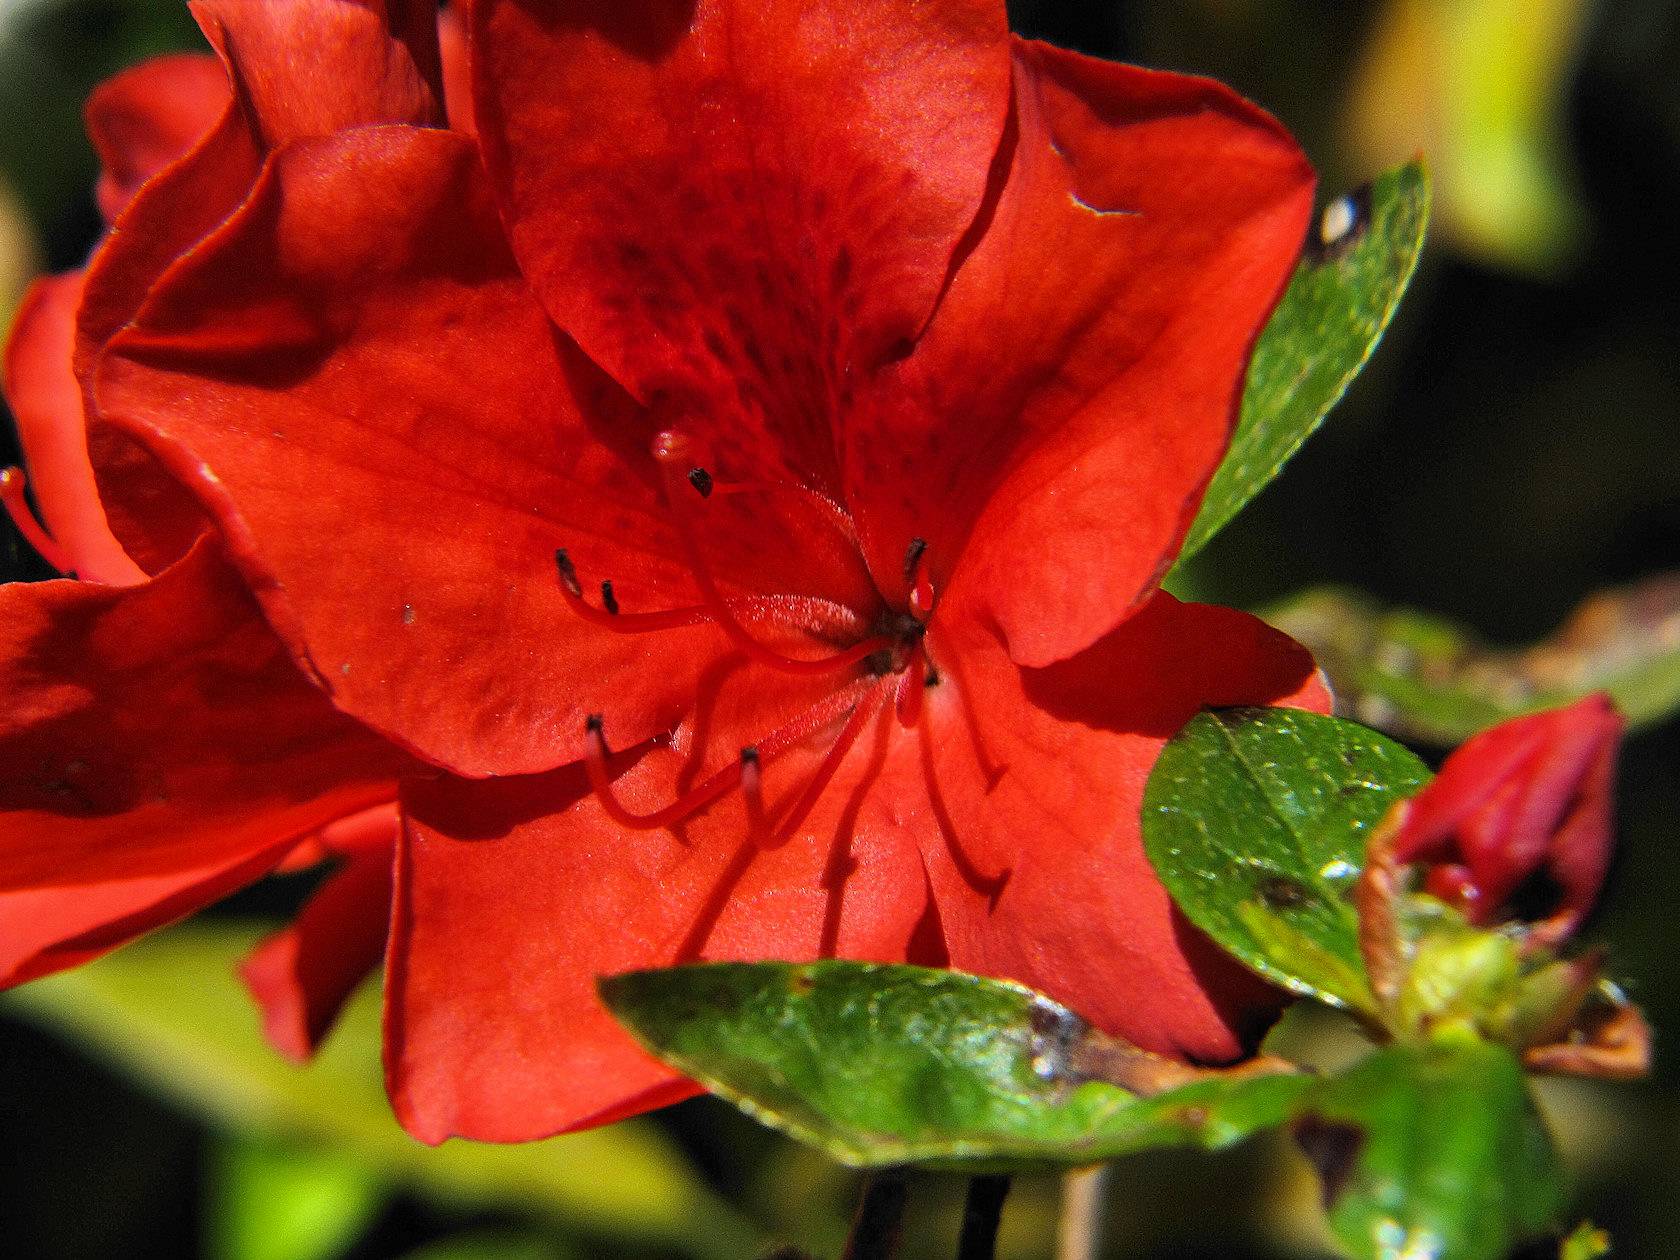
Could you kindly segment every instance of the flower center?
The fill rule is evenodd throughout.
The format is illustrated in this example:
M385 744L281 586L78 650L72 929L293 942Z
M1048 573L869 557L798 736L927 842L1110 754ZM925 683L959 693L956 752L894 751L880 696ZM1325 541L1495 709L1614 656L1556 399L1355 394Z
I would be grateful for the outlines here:
M586 723L586 765L592 789L610 818L622 827L639 830L671 827L735 790L743 794L751 841L762 848L784 842L809 815L868 722L890 701L903 727L919 726L926 687L939 682L924 641L935 603L923 539L912 539L903 566L910 593L905 610L883 609L862 639L821 657L791 656L759 640L742 622L742 614L770 621L789 620L789 614L810 613L819 601L788 594L732 600L723 594L699 544L693 514L715 495L791 491L808 495L827 508L846 537L856 546L856 531L845 509L804 486L720 481L693 460L691 444L682 434L668 431L657 436L651 450L661 472L663 497L684 562L700 598L691 606L654 611L623 611L610 579L601 582L601 607L586 601L577 569L565 548L555 554L561 589L570 609L587 621L622 633L654 632L703 624L714 624L747 659L778 672L803 677L835 676L835 689L790 721L741 750L738 758L668 805L644 814L626 808L614 793L613 759L601 716L593 714ZM794 800L772 820L766 810L763 793L764 769L791 749L837 723L840 729Z

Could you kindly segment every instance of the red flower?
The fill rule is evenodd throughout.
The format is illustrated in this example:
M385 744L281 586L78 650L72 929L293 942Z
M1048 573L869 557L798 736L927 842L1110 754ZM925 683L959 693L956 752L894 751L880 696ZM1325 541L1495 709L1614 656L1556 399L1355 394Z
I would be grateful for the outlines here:
M1507 721L1473 737L1448 757L1436 778L1403 808L1393 840L1393 855L1399 863L1429 862L1425 890L1460 907L1478 926L1494 921L1519 889L1538 875L1550 880L1555 902L1529 937L1536 943L1554 945L1571 934L1593 904L1607 871L1613 843L1612 808L1616 754L1625 722L1606 696L1598 693L1568 706Z
M220 227L169 265L82 370L96 427L120 433L187 491L317 696L430 768L404 773L387 978L387 1071L397 1113L418 1136L518 1140L612 1119L693 1091L634 1048L593 998L596 975L686 959L843 956L945 963L1037 984L1148 1049L1228 1059L1274 998L1176 916L1140 851L1142 785L1162 743L1203 704L1325 702L1305 652L1248 616L1179 602L1157 590L1229 436L1244 359L1296 256L1311 203L1311 171L1276 123L1214 83L1114 66L1009 37L993 0L519 4L482 0L470 8L477 140L415 122L288 134ZM270 84L257 135L291 67L265 49L251 64L231 41L235 78ZM63 755L44 722L16 737L29 756ZM36 826L74 836L85 823L43 810ZM127 234L166 233L139 200ZM129 492L94 456L107 504ZM96 269L81 320L104 300Z

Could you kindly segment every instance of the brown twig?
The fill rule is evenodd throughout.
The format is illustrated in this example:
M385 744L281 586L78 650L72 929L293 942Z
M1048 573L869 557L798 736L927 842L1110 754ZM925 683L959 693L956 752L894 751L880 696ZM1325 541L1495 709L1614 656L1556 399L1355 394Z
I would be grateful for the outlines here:
M866 1181L842 1260L891 1260L898 1250L907 1195L906 1174L902 1168L888 1168L872 1174Z
M1011 1185L1011 1178L1006 1175L981 1175L970 1178L956 1260L994 1260L997 1235L1003 1206Z

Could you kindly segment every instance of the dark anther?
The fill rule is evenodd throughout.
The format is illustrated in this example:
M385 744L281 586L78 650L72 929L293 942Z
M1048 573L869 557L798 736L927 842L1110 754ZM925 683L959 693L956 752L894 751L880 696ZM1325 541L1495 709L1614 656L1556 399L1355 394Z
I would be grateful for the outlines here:
M687 477L689 481L702 498L710 497L713 487L713 478L704 468L694 467L689 470Z
M601 734L603 731L604 722L601 714L591 714L586 717L586 731L595 734Z
M907 583L914 583L917 567L927 547L926 541L919 537L913 537L908 546L904 561L904 578Z
M757 746L749 746L742 747L740 754L740 760L743 766L759 764L760 756Z
M926 666L925 681L925 686L932 687L939 685L941 677L936 667L935 668L930 661Z
M575 568L565 548L560 548L555 551L555 560L560 580L570 594L576 597L581 597L582 591Z
M601 590L603 605L608 614L619 615L620 609L611 580L606 580L601 583Z

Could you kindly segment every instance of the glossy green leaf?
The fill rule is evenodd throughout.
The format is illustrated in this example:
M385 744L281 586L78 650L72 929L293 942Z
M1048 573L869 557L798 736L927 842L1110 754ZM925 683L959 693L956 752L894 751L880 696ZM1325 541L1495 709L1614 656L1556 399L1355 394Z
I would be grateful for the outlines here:
M971 1169L1083 1164L1154 1146L1222 1147L1281 1120L1310 1077L1207 1078L1146 1099L1095 1076L1111 1073L1119 1047L1066 1008L1017 984L916 967L830 961L811 964L711 964L630 973L601 981L601 991L610 1008L650 1051L757 1118L854 1166L916 1163Z
M1588 599L1551 635L1530 647L1494 649L1460 625L1422 612L1385 608L1364 595L1337 587L1309 590L1262 611L1262 617L1312 649L1340 701L1360 720L1414 741L1452 747L1484 728L1520 714L1568 703L1597 690L1607 690L1634 728L1659 721L1680 710L1680 575L1664 574L1629 587L1602 592Z
M1430 776L1415 755L1381 735L1351 722L1291 709L1259 708L1206 712L1193 719L1164 749L1146 785L1142 820L1146 853L1177 904L1200 929L1268 979L1298 992L1365 1011L1373 1004L1358 945L1352 889L1363 866L1366 835L1393 803L1415 793Z
M1407 1256L1465 1260L1506 1260L1515 1246L1556 1229L1565 1203L1565 1183L1549 1136L1535 1109L1520 1066L1509 1051L1464 1034L1425 1043L1393 1046L1370 1055L1342 1074L1324 1081L1304 1100L1295 1128L1296 1138L1320 1171L1332 1230L1356 1260L1387 1260Z
M345 1253L383 1207L387 1191L364 1163L335 1151L261 1139L229 1137L215 1148L208 1177L207 1252L216 1260L326 1260Z
M30 983L5 995L2 1008L61 1032L211 1123L236 1131L331 1148L389 1182L453 1204L521 1209L591 1230L673 1246L700 1258L748 1255L758 1243L753 1233L702 1182L685 1159L651 1123L632 1122L520 1146L451 1142L428 1148L405 1134L392 1117L381 1080L379 992L371 985L357 996L315 1062L301 1070L281 1058L261 1039L256 1011L234 975L233 966L262 932L256 925L204 920L153 935L86 967Z
M1318 232L1256 344L1245 382L1239 421L1226 456L1214 476L1183 546L1180 562L1196 553L1256 494L1273 479L1334 406L1373 353L1415 270L1429 217L1430 185L1423 163L1416 161L1387 172L1367 188L1337 200L1327 209Z

